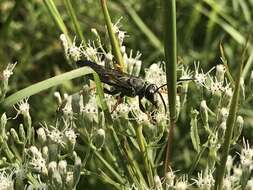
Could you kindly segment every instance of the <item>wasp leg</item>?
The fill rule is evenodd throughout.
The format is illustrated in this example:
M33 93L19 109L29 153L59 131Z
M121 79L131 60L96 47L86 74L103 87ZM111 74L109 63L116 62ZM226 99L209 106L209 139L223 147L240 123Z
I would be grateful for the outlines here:
M155 111L154 111L151 113L147 113L141 101L142 98L139 97L139 107L141 111L147 115L151 123L155 125L157 121L156 120L156 116L157 112Z
M104 92L107 94L111 95L115 95L119 93L118 90L114 89L115 90L110 90L106 88L103 88Z
M144 113L146 113L146 111L141 101L142 98L139 97L139 106L140 110Z
M117 106L123 102L123 99L124 95L123 94L119 94L121 95L117 96L117 101L113 107L112 108L111 114L116 110Z

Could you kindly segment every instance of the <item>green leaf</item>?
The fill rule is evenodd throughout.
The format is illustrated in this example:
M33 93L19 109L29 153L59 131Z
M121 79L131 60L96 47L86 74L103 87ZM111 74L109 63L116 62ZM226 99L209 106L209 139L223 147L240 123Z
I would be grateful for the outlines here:
M93 70L90 68L86 67L82 67L82 68L70 71L65 73L48 79L37 83L28 87L25 88L11 95L4 100L1 106L2 106L5 108L7 108L15 104L25 98L38 93L42 91L52 87L63 83L68 80L69 80L82 76L93 73Z

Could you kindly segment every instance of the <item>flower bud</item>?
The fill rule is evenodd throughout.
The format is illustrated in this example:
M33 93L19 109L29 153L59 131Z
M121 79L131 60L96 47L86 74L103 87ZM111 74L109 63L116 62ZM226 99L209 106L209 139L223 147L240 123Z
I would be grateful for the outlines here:
M48 168L48 172L50 179L53 175L57 170L57 163L55 161L51 161L50 163L49 161Z
M54 93L54 97L56 98L58 106L59 104L59 107L62 103L62 101L60 93L57 91L55 92Z
M216 68L216 75L217 81L221 83L222 85L224 81L224 75L226 71L225 67L223 66L225 65L219 64L221 65L217 65Z
M227 122L226 121L222 121L219 126L217 133L218 135L218 139L222 140L220 141L223 142L226 128Z
M222 106L227 107L225 108L229 108L230 104L233 94L232 88L226 88L224 92L224 95L222 99Z
M139 76L141 69L142 61L138 60L136 60L134 66L133 64L132 74L135 76Z
M74 185L74 179L73 172L67 172L66 182L65 183L67 187L67 189L73 189Z
M234 128L233 134L232 143L236 143L236 142L240 136L243 128L244 122L244 120L242 116L237 116L236 122Z
M76 142L76 139L77 137L73 129L69 129L64 132L65 138L67 142L66 143L68 146L70 150L74 150Z
M103 147L105 140L105 130L101 128L100 130L99 128L93 138L92 142L95 147L99 150Z
M226 165L227 172L230 176L231 171L233 167L233 159L231 155L228 155Z
M209 128L209 126L208 119L209 121L208 112L208 108L205 100L202 100L200 106L200 113L202 120L203 123L205 127Z
M21 141L24 142L26 141L26 135L23 124L20 124L19 127L19 136Z
M157 175L154 176L155 189L158 190L162 190L162 184L159 176Z
M38 129L37 132L38 138L38 142L41 144L39 145L44 145L47 141L47 139L46 134L44 128L42 128L42 127Z
M174 175L173 171L169 172L168 171L165 175L165 179L166 185L170 186L168 187L173 187L174 185L175 173Z
M44 146L42 149L42 157L46 160L47 160L49 159L48 155L49 157L49 151L47 146Z
M58 170L63 179L66 179L67 173L67 161L65 160L61 160L60 162L59 160L58 166Z
M23 143L21 142L17 133L12 127L10 130L11 136L11 137L14 141L15 142L19 144Z
M54 173L53 173L51 178L53 186L57 189L59 189L63 186L62 185L63 182L60 174L57 169L56 171L55 169Z
M252 190L253 188L253 177L252 177L247 181L246 190Z
M111 63L113 59L113 55L110 53L106 53L105 55L106 63Z
M181 97L182 107L184 106L187 101L187 97L189 85L189 82L183 82L182 86L180 88L180 93Z
M81 175L81 167L82 165L80 157L76 156L75 157L75 162L73 174L73 183L75 187L78 183Z
M95 28L91 28L91 31L96 37L99 36L99 35L96 29Z
M66 103L62 110L65 118L68 119L72 119L74 112L73 114L72 105L72 96L68 96L66 99L67 102Z
M29 152L34 156L38 156L36 155L40 154L38 148L36 146L32 146L29 148Z
M3 113L1 117L0 128L0 137L1 135L3 139L6 140L7 140L6 130L5 126L6 128L7 121L7 117L5 113L4 114Z
M229 112L227 108L223 107L219 110L218 116L218 120L220 123L227 120L227 119Z

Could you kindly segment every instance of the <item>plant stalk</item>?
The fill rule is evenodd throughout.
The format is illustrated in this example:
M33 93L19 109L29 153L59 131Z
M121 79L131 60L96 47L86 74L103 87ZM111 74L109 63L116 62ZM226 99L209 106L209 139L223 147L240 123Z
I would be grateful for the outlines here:
M170 121L170 127L168 131L168 139L165 160L164 164L165 172L166 174L170 166L172 149L173 137L173 132L174 128L176 125L176 119L177 115L176 110L176 98L177 92L176 88L177 76L176 69L177 71L177 47L176 24L176 4L175 0L162 0L163 13L164 41L164 49L166 65L166 71L167 87L169 103Z
M103 12L107 28L108 32L112 47L113 54L116 60L117 64L119 64L121 70L124 71L125 67L124 60L120 50L120 47L119 42L116 37L115 34L111 20L107 7L107 5L106 0L101 0L101 5Z
M229 113L227 120L224 142L222 146L222 150L220 162L217 165L217 167L215 179L215 185L214 189L217 190L222 190L223 188L223 183L225 172L226 167L227 157L229 153L230 146L233 132L236 119L236 115L238 110L238 106L240 91L240 82L243 69L244 62L244 58L247 47L247 42L243 50L241 61L236 80L235 87L230 106Z

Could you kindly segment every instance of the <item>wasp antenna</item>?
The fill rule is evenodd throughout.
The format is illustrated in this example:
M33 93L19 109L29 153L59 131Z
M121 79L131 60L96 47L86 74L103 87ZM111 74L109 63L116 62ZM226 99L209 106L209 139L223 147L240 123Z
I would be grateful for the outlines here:
M165 86L167 85L167 83L162 85L156 89L155 93L159 91L159 89L160 89Z
M165 111L165 116L167 112L167 110L166 105L164 100L160 92L158 90L157 92L159 95L163 103Z
M182 78L184 79L180 79L176 82L179 83L186 81L192 81L196 79L192 78ZM157 88L155 92L158 92L159 90L160 89L168 84L166 83Z

